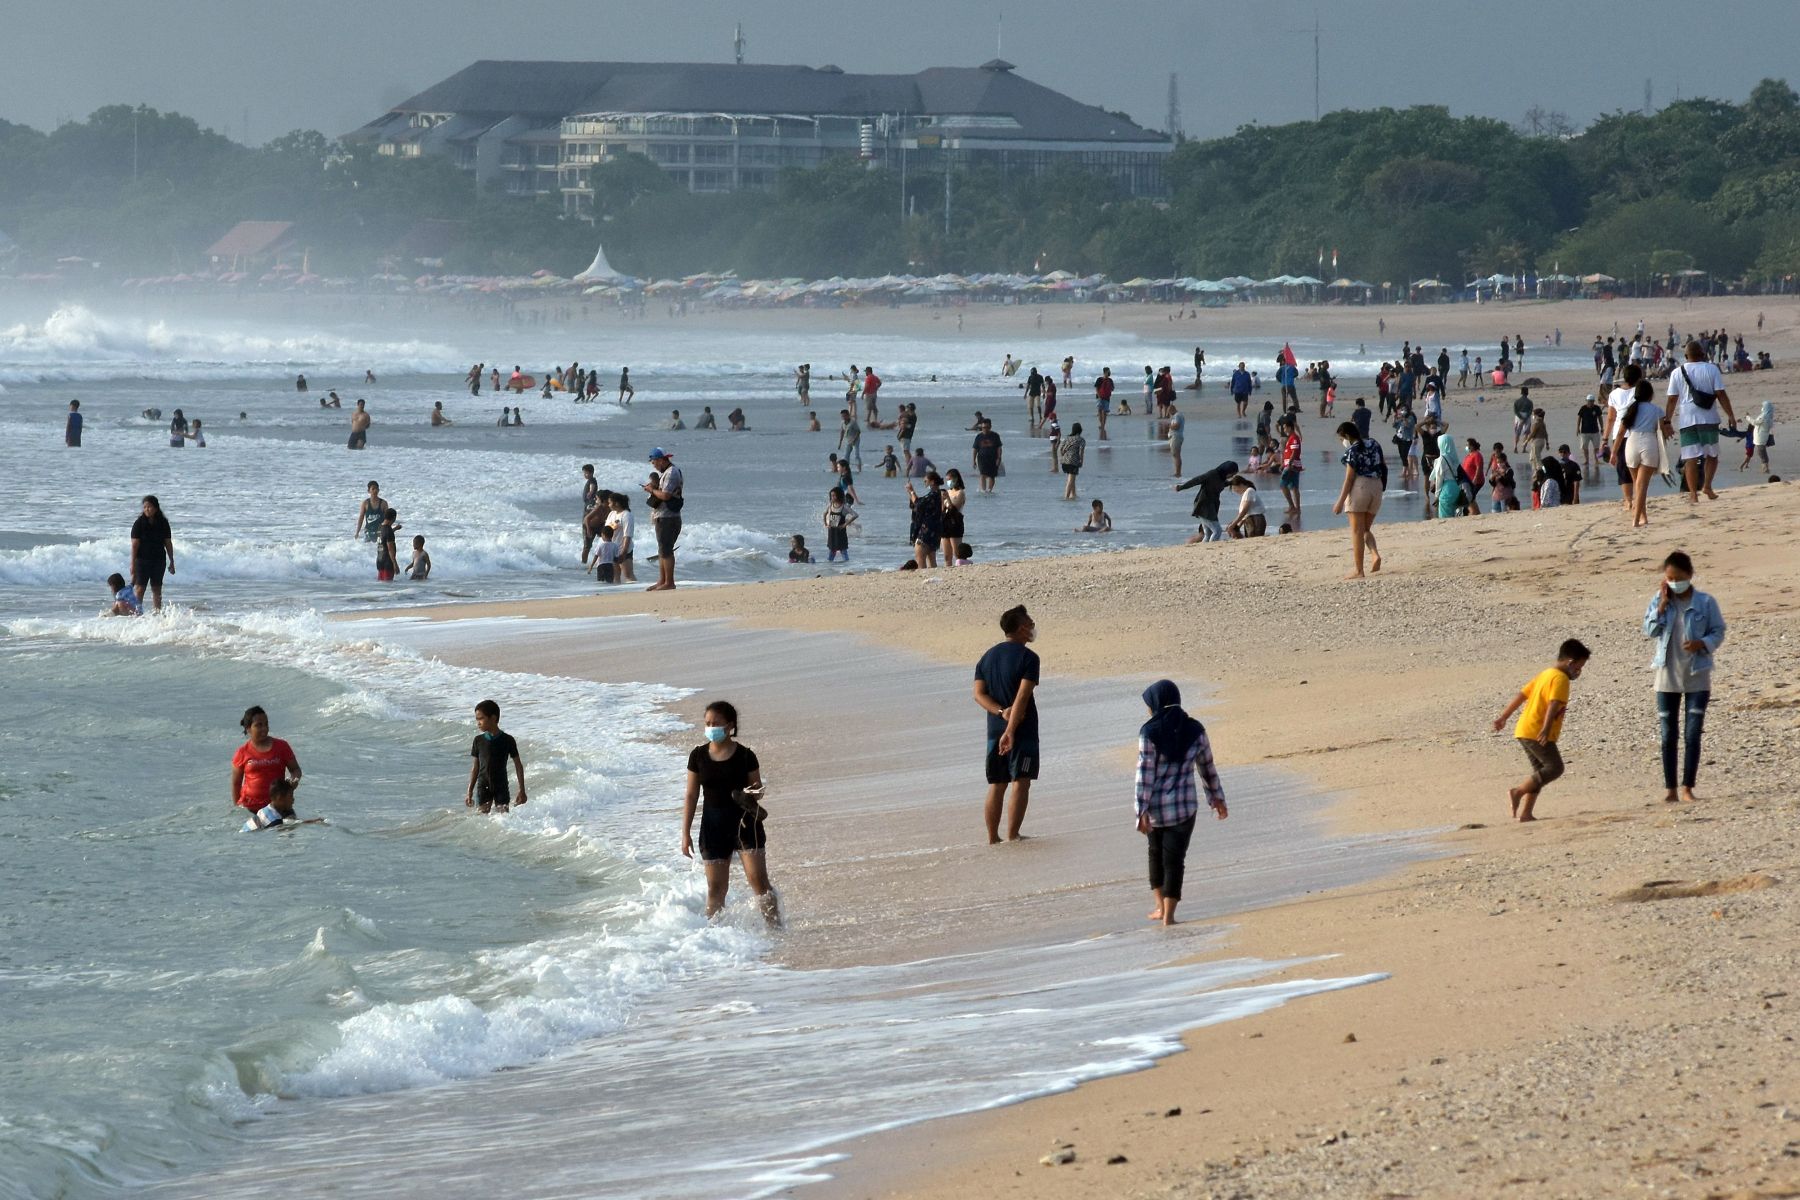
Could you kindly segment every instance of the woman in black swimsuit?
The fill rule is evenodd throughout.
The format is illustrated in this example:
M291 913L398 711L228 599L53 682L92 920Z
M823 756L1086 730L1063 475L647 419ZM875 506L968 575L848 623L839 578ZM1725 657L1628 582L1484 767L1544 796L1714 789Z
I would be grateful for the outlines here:
M693 824L697 804L702 798L699 849L707 884L707 914L709 919L723 908L729 887L731 857L735 852L742 862L745 878L770 926L780 925L779 903L768 878L765 854L764 812L759 804L762 786L759 762L754 752L736 741L738 714L733 704L714 700L704 711L705 742L690 751L682 820L681 852L690 859L694 855Z

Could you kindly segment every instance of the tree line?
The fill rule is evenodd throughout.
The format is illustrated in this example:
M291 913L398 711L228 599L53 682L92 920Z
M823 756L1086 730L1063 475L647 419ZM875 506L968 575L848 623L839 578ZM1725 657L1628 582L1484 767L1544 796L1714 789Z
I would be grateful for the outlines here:
M564 218L559 198L524 200L491 193L441 157L394 158L303 130L249 148L178 114L113 105L47 133L0 120L0 225L34 262L75 254L135 274L201 270L203 249L239 219L298 221L318 273L367 274L420 217L457 222L444 269L470 273L577 272L600 239L619 269L651 277L730 269L754 277L1053 270L1133 276L1319 273L1320 255L1338 254L1338 273L1378 283L1435 276L1455 284L1488 273L1603 273L1636 283L1686 270L1759 283L1800 271L1800 97L1783 80L1763 80L1742 104L1691 98L1650 113L1616 112L1575 133L1559 115L1535 108L1518 126L1432 107L1333 112L1316 121L1242 128L1228 137L1180 142L1166 160L1167 199L1132 199L1107 178L1067 167L1034 177L978 168L952 176L948 227L942 174L871 169L848 159L782 173L770 191L689 195L650 161L627 155L593 168L594 223Z

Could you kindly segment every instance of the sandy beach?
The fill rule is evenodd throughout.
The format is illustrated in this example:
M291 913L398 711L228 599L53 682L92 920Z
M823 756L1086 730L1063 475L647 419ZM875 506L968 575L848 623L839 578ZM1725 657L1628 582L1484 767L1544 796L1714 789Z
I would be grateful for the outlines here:
M864 574L645 596L637 593L425 612L441 619L502 615L563 618L648 613L669 621L726 619L744 628L842 634L964 668L994 639L997 612L1024 601L1038 618L1046 672L1119 690L1112 804L1128 813L1132 700L1141 684L1163 674L1210 698L1202 712L1226 769L1277 770L1332 798L1323 818L1342 836L1432 831L1440 857L1360 884L1288 898L1236 914L1221 952L1273 960L1328 954L1329 975L1387 974L1385 981L1187 1034L1188 1053L1054 1098L870 1136L806 1194L825 1197L1136 1196L1800 1195L1800 1068L1787 1048L1800 1030L1793 990L1797 799L1776 758L1800 725L1792 674L1797 562L1786 537L1800 503L1785 484L1733 488L1697 508L1672 495L1653 499L1649 530L1628 529L1608 476L1575 508L1382 528L1383 576L1343 583L1347 536L1335 520L1313 518L1302 536L908 574ZM1698 806L1663 804L1655 757L1656 724L1641 614L1664 553L1686 547L1732 625L1718 671ZM1547 794L1533 827L1509 822L1505 788L1525 771L1512 737L1488 731L1492 716L1568 635L1594 648L1562 740L1572 768ZM1056 827L1060 789L1052 772L1033 798L1046 837L991 853L971 843L933 868L930 896L982 895L970 912L991 913L1007 892L1076 868L1102 844L1118 855L1111 882L1140 851L1124 821L1099 836ZM1612 325L1752 327L1760 309L1779 364L1793 342L1796 311L1752 300L1501 306L1492 325L1540 340L1529 314L1580 341ZM1388 319L1389 332L1460 350L1475 309L1295 310L1296 335ZM905 896L911 863L869 860L812 880L829 895ZM1508 413L1472 388L1449 397L1452 432L1508 442ZM1730 378L1739 415L1771 397L1784 417L1796 409L1791 376L1783 371ZM1584 372L1556 372L1532 391L1563 420L1593 384ZM977 716L970 708L964 752L969 832L978 820ZM1267 309L1204 310L1199 326L1271 328ZM1097 744L1067 784L1092 811L1093 774L1107 761ZM944 899L939 944L967 947L970 934ZM1045 325L1074 330L1092 311L1045 309ZM1040 336L1031 310L998 311L1024 337ZM784 322L801 314L703 314L699 320ZM1142 919L1142 886L1112 917L1123 928ZM1034 895L1026 911L1041 920L1070 902ZM1194 920L1219 913L1189 884ZM1075 1159L1051 1168L1039 1159L1066 1147ZM881 323L883 315L857 312L832 323ZM1152 312L1135 311L1142 334L1156 336ZM917 927L916 899L892 928Z
M1349 585L1332 429L1403 340L1485 355L1516 331L1555 443L1573 438L1590 329L1635 326L1634 309L1600 305L1372 309L1113 310L1097 336L1091 306L661 314L639 323L374 308L350 296L304 313L43 310L0 333L17 522L0 532L0 603L11 774L48 785L0 798L37 806L17 830L26 889L67 878L85 895L79 912L49 895L18 954L53 984L21 991L3 1086L44 1100L44 1125L0 1147L1 1174L31 1194L70 1195L103 1178L166 1196L417 1192L477 1200L505 1177L520 1194L592 1197L1024 1193L1316 1195L1526 1193L1779 1186L1792 1100L1788 1013L1792 801L1774 754L1792 739L1790 490L1726 461L1721 499L1693 511L1656 484L1649 532L1629 532L1603 477L1579 508L1423 523L1424 497L1397 480L1383 503L1381 576ZM1118 374L1210 350L1206 389L1183 392L1188 474L1249 456L1252 424L1231 414L1220 372L1240 357L1263 366L1288 339L1302 360L1330 356L1346 379L1333 420L1305 398L1301 535L1198 547L1168 448L1145 415L1117 413L1068 502L1001 356ZM788 373L807 358L832 370L873 360L890 381L883 400L917 402L923 449L967 472L975 408L998 417L1010 470L966 511L977 566L906 574L904 483L861 470L853 565L790 566L788 539L818 529L838 396L814 394L826 427L809 431ZM771 865L788 926L771 938L742 888L712 923L676 833L683 765L705 697L733 699L771 780ZM1128 797L1143 687L1167 674L1212 731L1233 813L1196 836L1180 927L1153 927ZM1697 807L1660 805L1642 606L1672 545L1691 550L1730 620ZM1045 768L1022 843L990 850L981 824L981 717L970 697L971 664L1020 600L1042 623ZM678 593L600 587L576 574L579 463L634 496L653 445L673 449L689 480ZM1524 765L1491 716L1570 633L1598 649L1563 740L1572 767L1530 829L1508 826L1503 792ZM264 704L307 765L307 808L327 825L240 839L221 788L246 704ZM1772 398L1781 419L1774 469L1795 475L1792 309L1732 301L1644 308L1645 326L1737 327L1780 368L1730 379L1739 415ZM640 380L634 407L530 398L525 427L495 422L503 397L457 387L459 361L553 364L576 355ZM130 563L127 531L145 492L169 504L181 563L160 620L98 620L99 580ZM526 755L532 802L498 822L468 815L469 708L495 697ZM384 583L351 526L373 478L435 561L430 579ZM1511 391L1471 385L1449 397L1451 434L1510 445ZM281 896L256 940L218 940L219 892ZM151 820L109 823L89 801L131 793L119 770L162 781ZM369 451L349 454L330 388L376 413ZM181 405L213 438L180 452L161 416ZM121 725L108 697L120 682L161 702ZM1668 880L1705 894L1629 904L1614 897ZM1115 520L1106 537L1073 532L1096 498ZM1064 426L1093 414L1085 385L1063 391ZM750 433L692 428L741 404ZM70 736L125 748L118 755L57 755ZM62 448L76 397L88 437Z
M990 643L998 610L1024 600L1037 616L1047 672L1115 681L1169 677L1216 694L1204 714L1224 764L1296 772L1331 792L1333 826L1349 834L1439 829L1444 857L1344 891L1299 897L1237 917L1227 951L1272 959L1331 953L1330 974L1388 973L1387 981L1188 1035L1189 1050L1146 1071L1013 1108L892 1132L859 1144L818 1196L1115 1195L1597 1195L1644 1188L1670 1195L1780 1194L1800 1179L1800 1068L1784 1048L1800 1030L1793 940L1796 798L1776 759L1799 725L1793 680L1795 558L1782 536L1800 505L1784 484L1733 490L1697 509L1672 496L1653 501L1650 530L1629 531L1615 502L1383 530L1387 569L1378 580L1340 583L1346 536L1336 527L1289 538L903 575L877 574L645 596L636 593L430 614L565 617L651 612L667 619L726 618L750 627L847 633L959 665ZM1648 647L1638 626L1663 553L1684 545L1732 624L1718 674L1698 806L1665 806L1657 777ZM1504 788L1524 770L1512 738L1487 730L1500 705L1573 634L1595 649L1562 738L1572 769L1546 796L1535 827L1509 823ZM963 853L931 890L953 895L1022 848ZM1028 844L1036 874L1053 876L1081 851L1061 830ZM890 860L836 881L881 896L902 869ZM1117 728L1117 808L1128 813L1130 723ZM1033 821L1054 830L1059 786L1051 774L1036 793ZM967 735L969 827L978 819L974 732ZM1142 891L1115 913L1121 927L1142 920ZM1075 1162L1050 1169L1037 1160L1066 1142ZM1135 858L1135 837L1123 821L1108 836Z

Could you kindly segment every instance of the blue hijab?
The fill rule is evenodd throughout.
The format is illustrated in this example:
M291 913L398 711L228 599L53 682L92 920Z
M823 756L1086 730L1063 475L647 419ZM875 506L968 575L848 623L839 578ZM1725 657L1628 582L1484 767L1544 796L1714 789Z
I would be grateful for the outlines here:
M1178 762L1184 759L1189 751L1204 733L1204 727L1181 708L1178 686L1170 680L1162 679L1147 687L1141 696L1152 712L1152 716L1140 729L1140 735L1149 740L1161 756Z

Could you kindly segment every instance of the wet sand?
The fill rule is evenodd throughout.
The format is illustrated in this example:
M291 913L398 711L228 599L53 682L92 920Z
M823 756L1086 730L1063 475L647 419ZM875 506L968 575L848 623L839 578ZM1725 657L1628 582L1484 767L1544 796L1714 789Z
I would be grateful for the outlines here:
M1674 1191L1789 1178L1800 1070L1767 1048L1800 1034L1800 1006L1792 1001L1796 799L1779 750L1800 731L1792 680L1796 554L1784 537L1800 505L1786 485L1737 489L1696 510L1673 496L1654 501L1649 531L1631 532L1614 502L1383 530L1383 577L1343 584L1344 532L910 575L879 574L647 596L635 593L514 607L537 617L652 612L803 631L856 632L961 665L989 643L998 610L1023 599L1038 617L1047 671L1094 680L1171 676L1189 687L1217 684L1207 719L1223 762L1297 771L1341 797L1331 820L1343 832L1387 834L1449 826L1454 856L1335 894L1290 899L1239 920L1229 949L1265 958L1334 950L1333 973L1390 972L1387 982L1187 1035L1190 1050L1148 1071L1002 1111L887 1133L860 1144L818 1195L1315 1195L1328 1184L1360 1194L1483 1195L1509 1185L1569 1195L1613 1191L1627 1178ZM1647 645L1637 627L1662 554L1686 545L1732 624L1716 682L1699 807L1660 802ZM1572 771L1545 795L1535 827L1508 823L1504 790L1524 765L1510 737L1487 730L1493 712L1573 634L1597 652L1577 690L1563 743ZM1613 899L1653 879L1730 882L1756 873L1782 881L1771 887L1646 904ZM978 888L999 852L975 847L946 896ZM1077 1163L1053 1169L1036 1165L1055 1137L1076 1142ZM1118 923L1141 921L1145 896L1121 880ZM1140 851L1134 833L1119 827L1120 865ZM1145 1117L1180 1105L1183 1118Z

